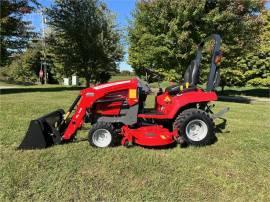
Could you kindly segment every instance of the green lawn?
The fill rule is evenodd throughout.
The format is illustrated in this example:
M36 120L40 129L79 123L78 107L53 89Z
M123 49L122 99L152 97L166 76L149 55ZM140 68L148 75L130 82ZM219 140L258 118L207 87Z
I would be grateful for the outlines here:
M137 146L129 149L121 146L115 148L97 149L90 147L87 141L81 141L77 143L55 146L44 150L26 151L20 151L16 150L24 136L30 120L59 108L67 109L79 91L75 88L44 88L30 87L27 93L20 91L12 91L8 94L0 95L1 103L0 132L0 201L40 201L79 200L84 201L88 200L105 201L165 201L181 200L186 201L216 200L227 201L235 200L242 201L270 201L270 104L262 102L247 104L217 102L216 110L229 106L232 110L227 114L228 126L222 133L217 133L218 141L213 145L201 148L187 147L189 148L148 149ZM81 137L87 137L87 130L82 130L77 134ZM153 97L149 99L148 105L152 104Z

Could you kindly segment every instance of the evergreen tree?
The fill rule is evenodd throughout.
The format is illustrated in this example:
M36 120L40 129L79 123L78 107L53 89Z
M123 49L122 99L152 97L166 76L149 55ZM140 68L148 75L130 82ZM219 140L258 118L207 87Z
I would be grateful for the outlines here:
M9 57L16 53L21 53L23 49L25 49L30 38L35 35L31 27L31 22L23 20L23 16L30 13L34 11L34 6L36 6L39 4L34 0L1 0L1 7L0 20L1 26L0 44L1 49L0 60L0 65L1 67L5 65L10 61Z

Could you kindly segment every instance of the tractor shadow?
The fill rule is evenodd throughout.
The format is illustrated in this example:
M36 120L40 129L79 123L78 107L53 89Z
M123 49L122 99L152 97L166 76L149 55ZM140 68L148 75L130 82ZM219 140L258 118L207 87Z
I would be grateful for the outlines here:
M73 141L71 142L74 143L76 144L77 143L88 141L88 138L78 138Z
M176 143L172 143L172 144L161 146L146 146L134 144L132 147L140 147L145 149L154 150L163 150L172 149L180 146Z
M227 120L224 118L220 118L222 117L218 118L222 121L218 123L215 125L215 128L216 134L215 141L212 143L214 144L218 141L218 137L222 135L225 135L231 132L229 130L225 130L227 125Z
M215 131L216 129L216 133L228 133L231 131L228 131L224 132L225 129L227 125L227 120L224 118L220 118L222 117L218 118L221 120L221 123L216 124Z

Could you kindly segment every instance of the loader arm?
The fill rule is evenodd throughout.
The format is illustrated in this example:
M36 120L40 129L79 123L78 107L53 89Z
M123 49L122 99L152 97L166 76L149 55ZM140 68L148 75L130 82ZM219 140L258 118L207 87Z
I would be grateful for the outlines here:
M71 113L75 106L77 105L77 106L76 110L71 119L62 137L62 141L67 141L71 139L79 128L81 128L81 127L84 122L84 118L86 114L86 109L92 106L95 101L99 99L103 95L97 96L96 96L94 92L87 92L86 90L82 90L80 93L80 94L71 106L67 112L64 117L64 119L65 123L68 117ZM79 103L78 105L76 104Z
M137 79L131 79L133 80L121 81L112 83L102 84L91 88L87 88L81 91L80 90L80 94L76 99L69 109L64 117L64 121L66 121L68 117L71 113L75 106L77 105L77 106L76 110L69 123L62 137L62 141L68 141L72 139L76 132L81 127L84 122L84 118L87 112L87 108L91 108L96 101L102 98L106 95L112 92L124 90L131 88L132 89L137 89ZM128 99L127 101L130 107L137 103L137 97L133 98L135 99ZM76 104L79 103L78 105Z

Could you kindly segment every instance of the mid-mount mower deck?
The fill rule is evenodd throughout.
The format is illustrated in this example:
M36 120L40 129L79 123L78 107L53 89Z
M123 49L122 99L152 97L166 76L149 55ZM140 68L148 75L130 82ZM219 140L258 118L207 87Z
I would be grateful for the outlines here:
M87 88L81 91L79 95L66 113L61 109L57 110L38 119L32 120L26 135L19 148L24 149L45 148L55 144L60 144L66 142L71 142L75 138L77 130L81 128L84 123L91 123L92 126L89 132L89 144L96 147L106 147L115 145L119 143L128 146L134 144L146 146L160 146L169 145L173 143L188 144L198 146L207 145L215 142L215 125L213 119L214 117L207 103L217 100L217 95L214 90L219 82L219 73L217 68L217 64L221 56L220 47L221 39L219 35L213 35L207 39L214 39L214 46L212 51L211 68L208 77L207 88L204 90L198 87L200 65L202 56L203 42L198 47L196 58L191 62L185 73L183 81L178 85L167 87L164 92L161 88L155 99L155 109L146 109L143 104L151 90L148 84L138 78L121 81L111 82ZM69 117L76 106L75 112L69 120Z

